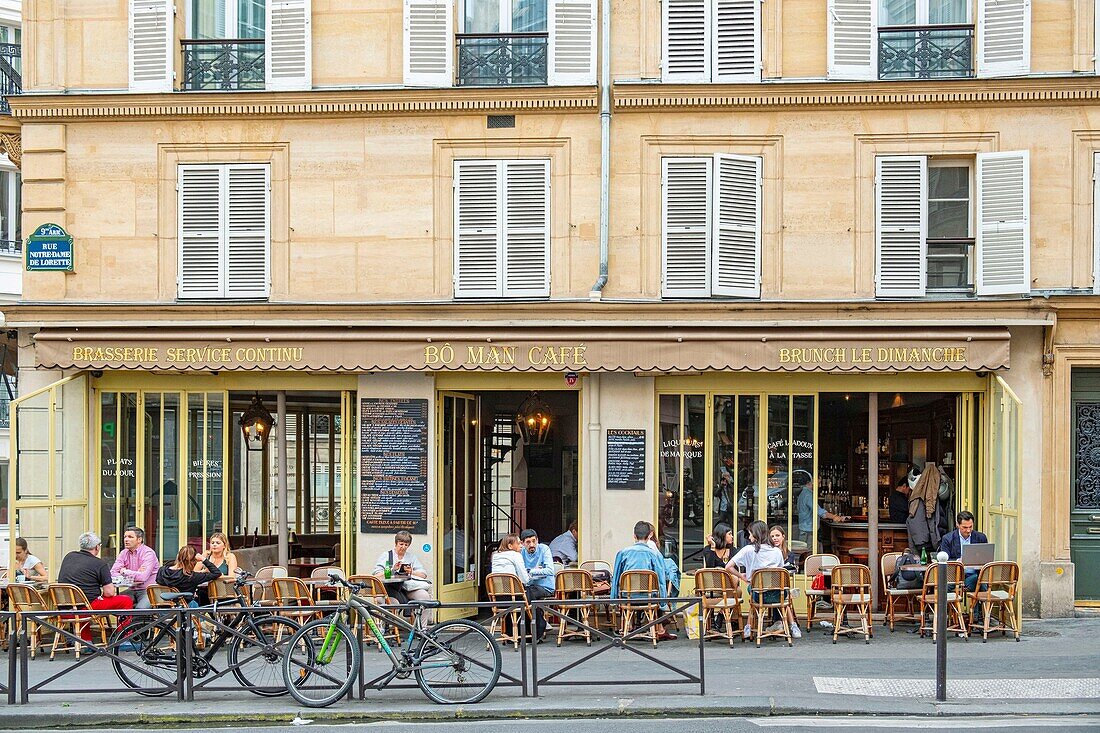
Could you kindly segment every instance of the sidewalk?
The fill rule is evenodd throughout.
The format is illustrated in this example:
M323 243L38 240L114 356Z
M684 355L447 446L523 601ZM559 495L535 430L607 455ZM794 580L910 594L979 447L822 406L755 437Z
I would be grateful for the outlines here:
M538 698L523 698L518 688L498 688L484 703L467 707L434 706L415 688L368 692L367 699L341 703L323 710L301 710L290 697L260 698L243 691L219 692L196 690L194 702L180 703L171 698L145 698L120 690L118 694L93 696L72 687L113 686L116 678L108 662L99 659L82 666L79 676L61 678L54 687L61 694L32 696L29 705L0 706L0 730L63 726L206 725L219 722L287 723L297 716L315 721L424 720L587 716L893 714L940 716L1029 714L1040 715L1100 714L1100 618L1026 621L1020 643L998 637L986 642L953 638L949 641L949 702L938 704L933 699L935 648L931 641L901 629L893 634L881 627L872 643L841 639L835 647L819 628L790 647L770 641L763 645L708 643L706 649L706 695L699 696L697 686L669 684L675 675L629 651L610 649L562 678L584 684L633 678L655 680L645 685L540 686ZM560 649L546 643L537 650L540 679L597 648L567 643ZM698 645L682 639L658 646L656 657L697 673ZM32 682L40 681L74 664L70 657L56 661L36 660L30 666ZM504 649L505 672L519 675L519 653ZM381 669L382 657L374 651L364 655L368 674Z

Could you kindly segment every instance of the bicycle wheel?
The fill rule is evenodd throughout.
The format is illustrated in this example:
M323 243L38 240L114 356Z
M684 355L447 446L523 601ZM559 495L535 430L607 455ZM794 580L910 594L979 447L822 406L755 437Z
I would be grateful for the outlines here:
M322 707L330 705L347 694L358 676L361 652L355 635L349 627L342 622L317 619L304 624L284 647L282 670L285 686L295 700L306 707Z
M131 618L127 624L116 629L110 640L110 648L114 650L112 664L118 678L125 686L141 695L153 697L168 695L174 691L177 673L177 652L175 646L175 630L173 621L146 616ZM188 638L182 643L191 643Z
M227 651L227 659L235 677L248 691L260 696L270 697L283 695L287 692L281 665L282 658L295 632L299 630L300 625L291 619L273 616L254 619L255 630L244 623L237 631L244 636L235 636Z
M471 704L483 700L496 685L501 673L502 661L499 645L482 625L466 620L451 620L433 626L423 636L417 652L415 674L418 685L428 698L439 704Z

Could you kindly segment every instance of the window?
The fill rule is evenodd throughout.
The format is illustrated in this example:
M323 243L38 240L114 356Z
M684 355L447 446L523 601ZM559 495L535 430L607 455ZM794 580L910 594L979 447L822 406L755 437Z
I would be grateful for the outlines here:
M876 158L876 294L880 297L920 297L929 292L957 292L981 295L1017 295L1030 293L1029 193L1028 154L1024 151L980 154L975 159L935 158L924 156L880 156Z
M7 169L0 169L0 251L9 252L19 252L21 248L22 237L21 222L21 178L19 172Z
M270 172L267 164L231 164L227 165L187 164L178 167L179 225L178 254L178 297L182 299L203 298L267 298L269 291L270 271Z
M514 160L458 160L454 162L454 292L456 298L547 297L550 293L549 251L550 247L550 161L541 159Z
M202 90L265 89L265 11L264 0L190 0L187 6L187 36L181 43L183 54L184 71L183 88L189 90Z
M761 37L760 0L666 0L662 4L662 79L669 82L700 82L733 83L759 81L761 68Z
M20 94L22 90L21 37L21 28L13 26L0 25L0 97ZM0 113L10 113L10 108L6 99L0 99Z
M1093 254L1094 262L1093 289L1096 294L1100 295L1100 153L1094 153L1094 197L1093 202L1094 224Z
M596 0L404 0L404 80L406 85L432 87L477 86L595 85Z
M662 157L662 296L667 297L708 297L713 295L760 297L760 259L762 158L755 156L718 154L704 157Z
M831 79L871 80L959 78L981 77L1024 75L1030 71L1031 0L977 0L978 14L976 29L972 21L971 0L827 0L828 50L828 74Z

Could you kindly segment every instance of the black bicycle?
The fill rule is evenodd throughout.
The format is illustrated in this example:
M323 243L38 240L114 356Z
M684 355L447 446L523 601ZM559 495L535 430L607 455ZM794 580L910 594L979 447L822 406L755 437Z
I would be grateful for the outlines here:
M116 650L116 658L112 659L115 672L125 686L145 696L162 696L171 693L170 683L175 677L181 650L186 647L190 657L192 678L198 679L221 675L229 670L244 688L257 695L268 697L286 694L280 663L284 650L301 626L291 619L279 616L263 607L249 605L242 592L250 573L239 571L232 586L235 597L217 600L210 606L203 607L204 615L189 631L180 631L178 613L153 616L134 616L114 633L110 647ZM194 593L161 593L162 600L188 604ZM226 650L225 665L219 664L216 658L222 649Z
M467 620L448 620L423 629L421 621L424 610L440 606L436 601L415 601L408 604L414 617L411 622L356 594L366 586L350 582L332 572L330 581L349 589L351 593L345 603L333 607L336 611L330 617L307 622L294 634L283 658L284 686L300 704L310 707L327 706L345 696L359 675L362 662L361 640L348 624L363 623L392 664L392 669L380 678L377 686L384 687L395 678L406 679L413 675L419 687L429 699L442 704L473 704L485 698L496 685L501 673L502 661L499 645L483 626ZM396 649L390 646L379 624L395 627L406 640Z

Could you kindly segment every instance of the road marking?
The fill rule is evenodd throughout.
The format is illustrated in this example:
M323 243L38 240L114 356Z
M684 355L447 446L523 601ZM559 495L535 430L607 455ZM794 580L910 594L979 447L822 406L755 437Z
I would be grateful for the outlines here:
M948 699L1095 699L1100 698L1100 678L1048 678L1044 679L948 679ZM920 698L935 698L935 679L896 679L829 677L813 677L818 693L883 697Z
M880 717L862 716L838 718L818 717L791 717L775 716L766 718L752 718L748 721L761 728L775 727L790 728L801 727L824 728L893 728L942 730L955 725L945 718ZM1085 717L1065 716L1046 718L1023 717L1007 718L987 718L968 715L963 726L968 729L989 728L999 729L1008 728L1018 728L1059 727L1071 728L1095 724L1096 717Z

